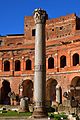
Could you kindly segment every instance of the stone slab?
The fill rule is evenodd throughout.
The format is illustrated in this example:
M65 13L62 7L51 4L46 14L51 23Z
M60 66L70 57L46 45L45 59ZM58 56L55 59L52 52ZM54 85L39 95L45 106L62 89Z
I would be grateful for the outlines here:
M0 120L53 120L55 119L45 118L32 118L28 117L30 118L24 117L0 117Z
M45 118L32 118L30 117L26 120L54 120L54 119L49 117Z

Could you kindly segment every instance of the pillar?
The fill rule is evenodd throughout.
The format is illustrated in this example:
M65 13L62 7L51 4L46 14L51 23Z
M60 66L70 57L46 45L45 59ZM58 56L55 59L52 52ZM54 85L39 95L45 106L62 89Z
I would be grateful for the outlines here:
M46 117L46 110L45 105L46 89L46 61L45 48L46 50L45 43L45 26L46 18L47 16L46 11L45 11L41 9L35 9L34 14L34 19L36 28L35 43L35 66L34 81L34 108L33 117L36 118L41 118Z
M21 66L21 70L23 73L24 69L24 61L25 63L24 58L22 55Z
M14 75L14 58L12 56L10 62L10 67L11 75Z
M60 103L61 100L60 99L60 88L59 83L56 87L56 101L59 105Z
M0 72L2 72L2 58L0 58Z

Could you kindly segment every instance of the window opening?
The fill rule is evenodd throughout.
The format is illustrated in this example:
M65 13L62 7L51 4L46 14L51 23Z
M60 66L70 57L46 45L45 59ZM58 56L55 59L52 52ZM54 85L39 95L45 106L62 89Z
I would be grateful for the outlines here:
M15 63L15 71L20 71L20 60L16 60Z
M27 60L26 61L26 70L31 70L31 60L29 59Z
M48 60L48 69L50 69L54 68L54 58L52 57L51 56Z
M64 68L66 65L66 55L65 57L64 55L60 57L60 68Z
M10 63L7 59L5 62L4 60L4 71L10 71Z
M75 65L79 64L79 54L75 53L73 56L73 66L77 66Z

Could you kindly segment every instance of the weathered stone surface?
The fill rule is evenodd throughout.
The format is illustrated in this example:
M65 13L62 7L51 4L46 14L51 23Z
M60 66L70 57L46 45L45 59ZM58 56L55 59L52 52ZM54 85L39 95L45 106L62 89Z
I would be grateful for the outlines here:
M36 31L35 42L35 66L34 81L34 108L33 115L31 115L35 118L42 118L46 117L47 114L45 106L46 88L46 59L45 54L46 56L45 51L46 48L45 43L45 29L46 15L46 11L45 11L41 9L36 9L34 12L34 19L36 27Z

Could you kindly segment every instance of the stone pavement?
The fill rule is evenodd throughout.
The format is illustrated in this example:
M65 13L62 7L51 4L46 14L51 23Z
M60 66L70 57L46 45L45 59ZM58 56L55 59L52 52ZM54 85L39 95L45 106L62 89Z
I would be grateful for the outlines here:
M25 117L0 117L0 120L27 120L27 118Z
M40 119L36 118L37 119L32 118L20 117L0 117L0 120L52 120L54 119L46 118L38 118Z
M51 119L50 117L44 118L32 118L30 117L26 120L55 120L53 118Z
M3 116L5 117L0 117L0 120L54 120L49 118L50 117L46 118L37 118L25 117L16 117L18 116L14 117L10 117L6 116L8 117Z

